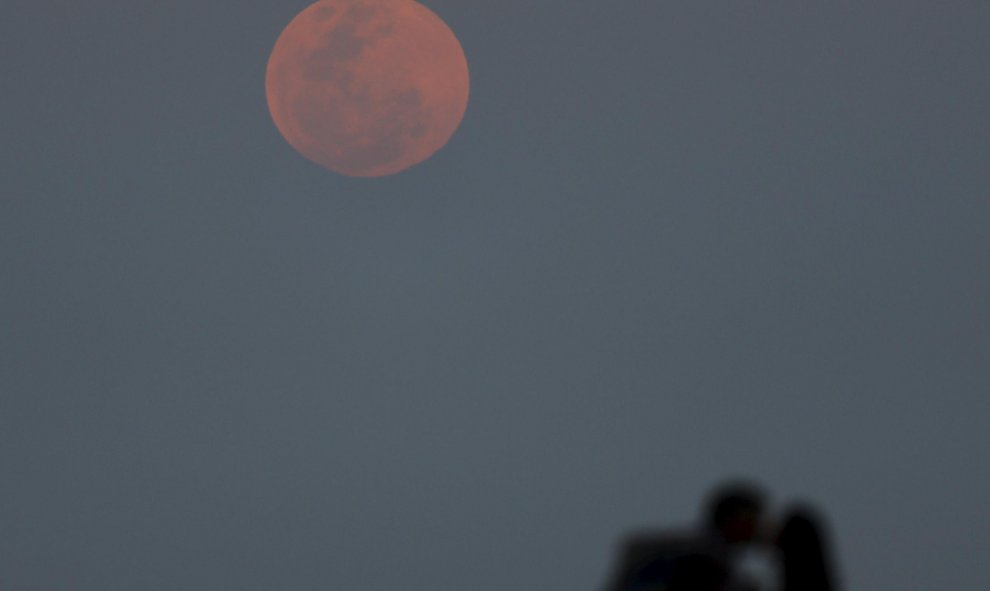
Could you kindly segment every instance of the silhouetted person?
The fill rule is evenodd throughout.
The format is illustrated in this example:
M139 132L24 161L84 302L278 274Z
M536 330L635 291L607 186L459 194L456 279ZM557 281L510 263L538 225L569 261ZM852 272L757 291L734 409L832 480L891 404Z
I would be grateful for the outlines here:
M776 541L781 556L781 571L782 591L837 591L837 585L832 566L829 548L823 525L818 516L809 507L794 507L786 516Z
M765 503L765 495L760 488L750 483L734 482L717 487L710 495L704 511L702 527L692 530L651 532L632 535L623 544L616 567L606 586L606 591L735 591L749 588L737 579L732 567L732 558L735 551L753 541L760 526Z

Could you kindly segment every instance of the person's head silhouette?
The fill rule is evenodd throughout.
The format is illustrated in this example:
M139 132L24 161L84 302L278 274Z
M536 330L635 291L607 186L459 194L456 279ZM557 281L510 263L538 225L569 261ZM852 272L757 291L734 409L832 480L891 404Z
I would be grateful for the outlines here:
M753 541L759 531L766 502L766 494L760 486L746 481L731 481L722 484L714 489L709 495L705 510L708 530L727 544L733 545L747 543Z

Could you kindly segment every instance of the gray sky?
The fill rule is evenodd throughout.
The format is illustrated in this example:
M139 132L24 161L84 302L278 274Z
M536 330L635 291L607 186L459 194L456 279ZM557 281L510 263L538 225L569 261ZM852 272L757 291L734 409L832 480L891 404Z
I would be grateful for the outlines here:
M293 152L271 123L264 97L265 62L278 34L307 1L4 1L0 9L0 385L0 588L22 591L153 591L366 589L597 590L619 535L630 527L691 520L702 492L725 475L760 478L782 501L798 497L816 500L830 516L848 590L979 589L990 577L990 481L984 456L990 444L990 198L989 3L979 2L764 3L434 0L426 3L456 31L471 64L473 96L461 129L436 157L400 175L376 180L339 177Z

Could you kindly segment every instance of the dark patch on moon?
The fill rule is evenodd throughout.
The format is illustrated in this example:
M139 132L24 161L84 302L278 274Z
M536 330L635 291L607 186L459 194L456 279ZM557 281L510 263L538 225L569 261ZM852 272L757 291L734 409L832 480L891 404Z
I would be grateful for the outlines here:
M379 25L369 31L368 23L381 9L376 6L370 6L358 3L350 7L335 25L325 44L314 49L303 57L304 72L308 79L341 82L341 72L339 67L346 61L355 61L360 58L367 47L393 33L395 29L394 23L390 22ZM335 7L319 7L320 10L330 9L332 15Z

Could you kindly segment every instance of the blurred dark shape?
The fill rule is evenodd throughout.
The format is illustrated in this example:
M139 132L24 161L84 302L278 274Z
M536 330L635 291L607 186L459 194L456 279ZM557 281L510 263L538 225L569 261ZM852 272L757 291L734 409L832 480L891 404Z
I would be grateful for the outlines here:
M730 574L725 565L719 560L707 555L690 555L681 559L672 573L669 583L664 589L668 591L719 591L726 588L729 584Z
M736 578L731 566L735 551L753 542L760 527L766 501L766 496L762 488L750 482L732 481L715 488L709 495L703 512L701 527L687 530L665 530L635 534L627 537L623 544L613 573L606 585L605 591L725 591L745 588Z
M766 503L767 495L761 487L748 481L735 480L721 484L709 493L706 504L707 524L708 531L715 532L729 544L752 543L760 526Z
M834 591L838 590L831 554L823 520L820 515L809 507L804 505L798 505L791 508L786 514L776 542L781 558L782 591Z

